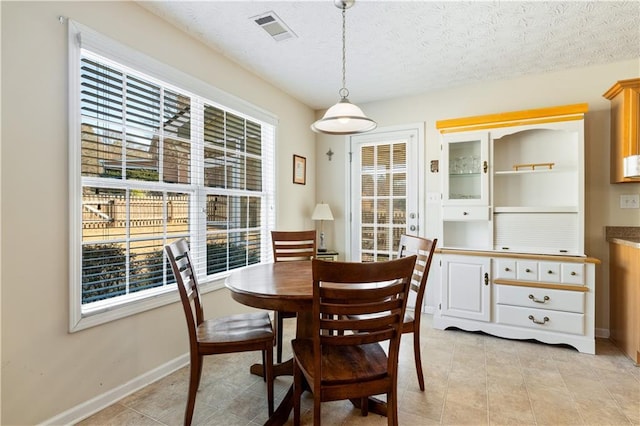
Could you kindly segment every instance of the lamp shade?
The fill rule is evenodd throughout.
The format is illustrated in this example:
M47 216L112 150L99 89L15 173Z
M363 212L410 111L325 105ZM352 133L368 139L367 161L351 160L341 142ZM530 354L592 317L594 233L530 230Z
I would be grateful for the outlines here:
M312 215L312 220L334 220L331 210L328 204L322 203L318 203L315 208Z
M377 123L371 119L367 117L359 107L349 102L349 100L344 96L340 101L328 109L322 118L312 124L311 128L314 132L337 135L344 135L361 133L373 130L377 127Z

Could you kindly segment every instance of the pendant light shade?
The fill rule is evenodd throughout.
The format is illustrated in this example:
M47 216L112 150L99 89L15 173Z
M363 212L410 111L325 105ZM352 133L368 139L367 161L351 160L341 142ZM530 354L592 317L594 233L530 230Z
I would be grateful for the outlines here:
M322 118L311 125L311 129L315 132L334 135L347 135L361 133L373 130L377 127L377 123L371 119L367 117L359 107L351 103L348 99L349 92L346 86L346 10L354 4L355 0L334 0L334 5L342 10L342 87L339 92L341 97L340 101L328 109Z
M375 121L365 116L362 110L357 106L349 102L348 98L343 98L338 102L327 110L322 119L318 120L311 125L311 129L315 132L336 135L345 135L366 132L375 129L377 125Z

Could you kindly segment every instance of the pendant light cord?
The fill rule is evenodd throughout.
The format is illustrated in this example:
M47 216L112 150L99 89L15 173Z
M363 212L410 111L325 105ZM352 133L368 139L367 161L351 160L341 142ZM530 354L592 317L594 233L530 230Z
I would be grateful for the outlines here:
M342 98L346 99L350 93L346 87L346 2L342 8L342 89L340 89L339 94Z

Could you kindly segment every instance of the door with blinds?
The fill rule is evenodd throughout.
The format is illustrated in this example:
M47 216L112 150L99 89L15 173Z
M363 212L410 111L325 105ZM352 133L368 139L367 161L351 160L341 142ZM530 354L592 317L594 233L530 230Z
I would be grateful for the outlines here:
M417 128L378 132L350 137L352 158L351 163L351 232L351 260L367 262L391 260L396 257L401 234L418 235L420 213L418 209L418 196L421 189L419 169L419 142L422 132Z

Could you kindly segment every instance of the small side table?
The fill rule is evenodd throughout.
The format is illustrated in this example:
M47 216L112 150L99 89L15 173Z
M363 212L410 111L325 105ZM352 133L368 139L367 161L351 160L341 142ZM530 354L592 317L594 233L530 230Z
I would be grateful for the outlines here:
M325 252L317 252L316 254L316 258L321 260L330 261L338 261L338 257L339 253L336 251L329 250Z

